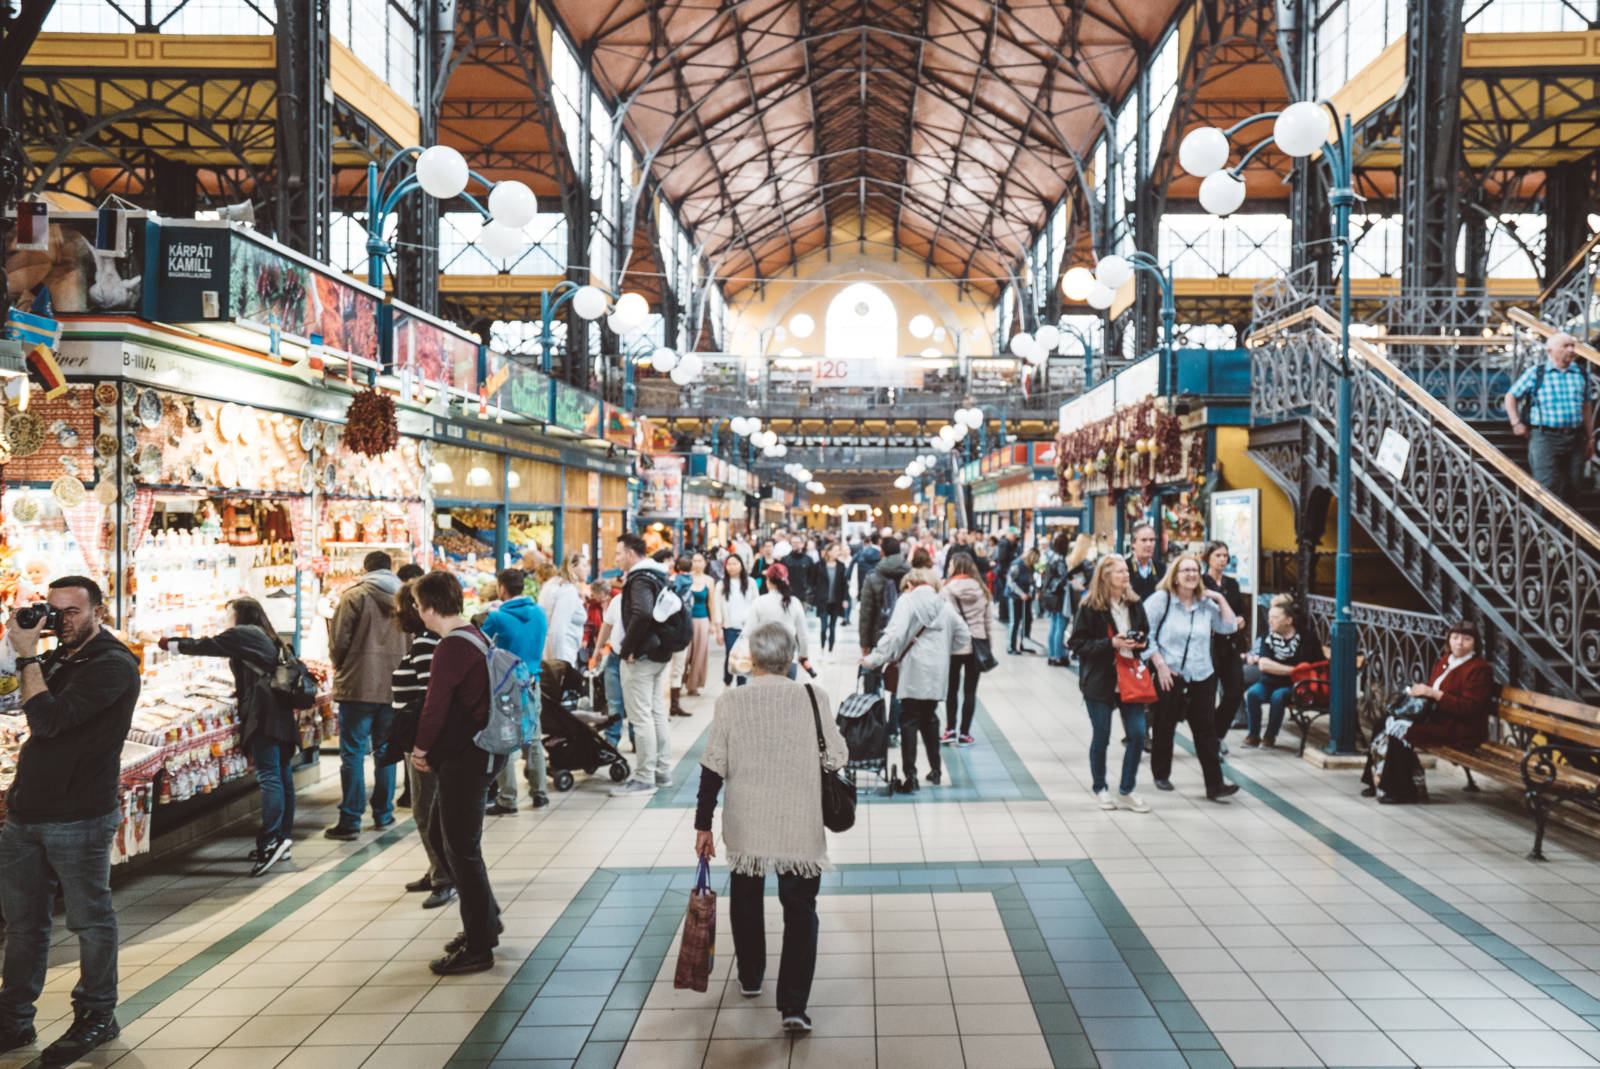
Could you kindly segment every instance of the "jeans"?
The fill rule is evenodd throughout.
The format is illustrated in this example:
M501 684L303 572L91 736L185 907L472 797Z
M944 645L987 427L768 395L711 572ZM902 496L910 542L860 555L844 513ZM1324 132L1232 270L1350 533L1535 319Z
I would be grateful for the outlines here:
M1150 773L1155 780L1170 780L1176 724L1187 720L1208 793L1214 792L1222 786L1222 773L1214 728L1217 675L1213 675L1204 680L1190 683L1175 675L1173 691L1159 692L1150 733Z
M739 628L724 627L722 630L723 634L724 664L724 686L733 686L736 678L729 668L729 656L743 630Z
M119 810L103 816L79 821L25 824L12 813L0 831L0 904L7 922L2 983L0 987L0 1024L21 1028L34 1022L36 1002L46 982L54 900L58 887L65 898L66 925L79 942L80 978L71 995L77 1012L110 1012L117 1006L118 954L117 918L109 882L111 846L122 816Z
M623 722L626 717L626 709L620 671L622 662L620 657L613 653L606 656L603 666L605 685L605 694L608 711L613 717L621 718L606 728L606 734L613 744L620 744L623 727Z
M291 839L295 814L295 788L291 763L297 747L294 743L269 739L259 734L251 742L250 750L260 794L261 814L261 828L257 838L257 847L261 849L280 838Z
M1275 738L1281 728L1285 715L1285 707L1293 686L1287 679L1264 677L1245 691L1244 700L1248 722L1247 735L1254 738ZM1261 707L1264 702L1270 704L1270 715L1264 735L1261 730Z
M976 654L953 655L950 660L950 671L946 704L946 731L956 731L959 708L960 734L970 736L971 726L975 713L976 695L980 674ZM958 704L958 685L960 700Z
M819 606L820 631L819 648L830 651L834 648L837 626L842 614L831 614L825 606Z
M1586 453L1582 428L1559 428L1531 427L1529 438L1529 466L1534 479L1568 504L1575 502L1581 489Z
M669 710L661 695L663 677L669 669L669 664L641 658L621 665L621 679L625 697L627 719L634 732L636 759L632 779L654 786L657 775L665 777L670 774L670 731Z
M434 771L421 772L407 762L413 801L412 812L429 864L428 875L432 889L453 887L454 881L440 844L436 843L432 828L437 819L437 776Z
M816 906L821 877L777 874L778 894L784 916L783 937L776 1000L780 1012L802 1013L806 1010L815 970L819 927ZM749 989L759 986L765 977L766 945L763 914L765 877L734 874L730 876L730 915L737 973L742 985Z
M1008 599L1011 603L1010 618L1010 653L1022 653L1024 640L1031 641L1031 600L1024 595L1011 594Z
M1112 720L1113 707L1119 708L1126 738L1119 790L1124 795L1131 793L1134 789L1145 741L1147 706L1141 704L1101 702L1085 699L1092 726L1092 738L1090 750L1090 761L1094 792L1098 793L1107 789L1106 767Z
M1065 642L1068 626L1068 621L1066 613L1062 611L1054 611L1049 613L1050 621L1050 629L1047 643L1048 655L1051 660L1063 661L1067 659L1067 653Z
M928 763L931 772L941 772L941 757L939 747L939 727L936 713L937 699L900 699L899 717L903 770L907 779L914 781L916 777L917 741L919 732L927 751Z
M444 758L435 768L436 786L435 812L429 828L435 847L448 865L458 892L460 914L468 952L474 955L489 952L499 943L495 928L500 911L491 889L481 847L485 795L489 785L507 759L469 746L464 752Z
M391 703L340 702L338 708L340 772L343 795L339 810L339 827L359 830L368 797L364 774L366 753L380 754L385 747L394 715ZM371 799L374 822L383 823L392 819L395 765L377 765L375 769Z

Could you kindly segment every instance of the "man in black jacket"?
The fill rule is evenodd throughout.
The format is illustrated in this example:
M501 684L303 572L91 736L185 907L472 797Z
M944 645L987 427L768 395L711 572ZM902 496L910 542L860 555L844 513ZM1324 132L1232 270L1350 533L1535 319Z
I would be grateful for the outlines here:
M620 672L626 716L633 731L636 753L632 777L611 791L613 797L653 794L658 787L670 785L670 725L668 707L662 699L663 677L671 660L671 653L661 653L654 613L656 602L668 579L665 567L650 557L642 537L628 531L617 539L617 563L624 573L621 610L621 639L616 648L621 659Z
M1163 574L1156 558L1157 532L1153 524L1141 520L1132 528L1131 535L1132 554L1128 558L1130 586L1141 600L1148 598L1160 584Z
M1012 527L1006 530L1000 539L994 557L995 576L993 593L998 606L998 620L1003 623L1009 623L1009 599L1007 595L1010 567L1020 553L1020 540L1016 528Z
M30 733L21 750L0 842L0 899L7 925L0 1003L0 1052L33 1044L35 1005L45 983L55 891L58 884L65 900L69 927L79 936L81 976L73 992L74 1022L65 1034L43 1052L43 1063L55 1067L73 1062L120 1034L116 1020L118 929L109 881L111 847L121 816L118 789L121 753L141 687L138 657L100 625L104 611L100 587L87 577L69 576L51 582L47 601L60 615L57 649L42 657L36 652L45 621L28 630L13 619L9 634L18 658L22 702Z

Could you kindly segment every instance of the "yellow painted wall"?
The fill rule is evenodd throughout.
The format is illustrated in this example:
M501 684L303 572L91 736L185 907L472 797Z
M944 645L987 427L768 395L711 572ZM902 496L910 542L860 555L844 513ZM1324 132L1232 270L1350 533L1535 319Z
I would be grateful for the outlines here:
M916 354L935 344L944 355L993 356L994 311L991 303L980 293L961 294L956 283L941 275L927 276L921 265L907 260L897 261L869 246L865 254L835 247L831 260L822 252L799 260L793 272L760 288L750 286L729 301L728 344L731 351L743 355L758 355L758 343L765 343L764 354L773 356L786 347L798 348L806 356L822 354L828 303L845 287L860 281L879 285L895 304L899 318L901 355ZM784 326L799 312L812 316L816 331L805 340L768 341L773 327ZM910 335L907 324L916 314L926 314L949 333L942 345Z

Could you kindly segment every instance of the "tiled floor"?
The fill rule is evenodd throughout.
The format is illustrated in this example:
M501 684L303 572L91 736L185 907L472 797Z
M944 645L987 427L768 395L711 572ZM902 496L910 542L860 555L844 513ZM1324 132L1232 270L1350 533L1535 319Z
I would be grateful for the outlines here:
M425 963L459 927L454 911L425 912L400 886L422 870L421 850L409 821L349 845L319 838L331 814L337 769L303 799L295 860L263 881L247 878L246 835L221 840L121 884L123 1038L92 1061L125 1069L540 1067L811 1066L999 1069L1006 1066L1559 1066L1600 1064L1600 842L1557 830L1544 865L1528 862L1529 823L1508 791L1466 795L1453 768L1433 770L1430 806L1379 808L1358 797L1353 774L1316 771L1287 751L1234 753L1229 768L1245 789L1228 804L1206 803L1193 760L1180 749L1171 794L1141 787L1154 813L1102 812L1088 803L1087 725L1073 675L1031 658L1009 658L983 681L976 747L946 753L949 784L908 799L869 798L850 834L829 837L836 870L824 876L813 1035L795 1042L779 1037L772 999L782 921L770 894L768 994L746 1001L729 981L732 950L724 913L711 992L677 992L670 983L691 871L694 748L709 724L713 696L686 700L696 717L675 721L676 785L648 802L611 800L603 775L556 799L549 809L488 820L484 840L507 928L494 972L437 982ZM77 950L58 921L53 964L39 1019L46 1043L65 1026ZM824 663L823 685L836 695L851 686L853 634ZM29 1065L36 1051L0 1057L0 1069Z

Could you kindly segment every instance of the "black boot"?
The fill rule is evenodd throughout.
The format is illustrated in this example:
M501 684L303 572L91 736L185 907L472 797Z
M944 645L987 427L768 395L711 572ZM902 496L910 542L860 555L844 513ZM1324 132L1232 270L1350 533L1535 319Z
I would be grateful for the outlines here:
M64 1035L45 1049L40 1058L45 1066L64 1066L82 1059L93 1050L114 1039L121 1033L113 1011L79 1011L75 1017L74 1023Z

